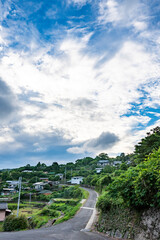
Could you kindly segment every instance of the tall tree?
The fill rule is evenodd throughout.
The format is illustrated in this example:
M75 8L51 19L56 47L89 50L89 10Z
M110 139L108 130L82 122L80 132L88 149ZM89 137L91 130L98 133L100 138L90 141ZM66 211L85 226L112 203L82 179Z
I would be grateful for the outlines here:
M135 162L138 163L139 163L145 160L145 159L149 154L153 152L154 148L157 151L160 146L160 127L157 127L148 132L146 137L141 140L135 147L135 152L134 150L135 156Z

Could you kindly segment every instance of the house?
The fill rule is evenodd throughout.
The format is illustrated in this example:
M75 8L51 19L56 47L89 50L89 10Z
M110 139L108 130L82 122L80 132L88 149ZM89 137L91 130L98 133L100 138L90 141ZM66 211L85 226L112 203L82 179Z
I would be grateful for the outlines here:
M61 173L57 174L54 176L59 176L59 177L62 181L63 177L63 174Z
M7 216L11 214L11 210L8 209L8 207L7 203L0 203L0 222L4 221L6 217Z
M43 190L38 193L41 194L42 194L47 196L52 194L52 191L47 190Z
M7 184L8 182L8 187L11 188L15 188L19 185L19 181L6 181Z
M101 172L103 168L96 168L96 173L100 173Z
M3 192L2 190L1 195L5 196L16 193L17 191L13 188L3 188Z
M21 172L31 173L34 171L31 170L25 170Z
M36 190L40 191L44 189L44 186L48 183L38 182L36 183L34 183L33 186L34 186Z
M123 162L119 161L114 161L113 164L113 166L117 166L121 164Z
M71 184L81 184L83 180L83 177L81 176L74 176L76 177L72 177L71 180Z
M99 168L100 167L104 167L108 165L110 165L110 161L108 160L99 160L98 163Z
M50 180L47 178L40 178L41 181L48 182Z

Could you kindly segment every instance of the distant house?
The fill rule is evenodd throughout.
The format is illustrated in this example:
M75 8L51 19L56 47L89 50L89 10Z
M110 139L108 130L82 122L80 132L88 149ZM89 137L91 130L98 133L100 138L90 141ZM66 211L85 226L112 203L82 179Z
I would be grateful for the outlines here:
M11 214L11 210L8 209L8 207L7 203L0 203L0 222L4 221L6 217L7 216Z
M96 168L96 173L100 173L101 172L103 168Z
M48 182L50 180L47 178L40 178L41 181Z
M25 170L21 172L31 173L34 171L31 170Z
M80 176L74 176L76 177L72 177L71 180L71 184L81 184L83 180L84 177Z
M98 166L103 168L104 167L108 165L110 165L110 161L108 160L99 160L98 162Z
M61 173L57 174L54 176L59 176L62 181L63 177L63 174Z
M19 182L20 181L6 181L7 184L8 182L9 188L16 188L18 186Z
M41 194L42 194L47 196L52 194L52 191L46 190L42 190L42 191L38 193Z
M34 183L33 186L34 186L36 190L40 191L44 189L44 186L48 183L38 182L36 183Z
M117 166L121 164L123 162L119 161L114 161L113 164L113 166Z
M1 195L5 196L16 193L17 191L13 188L3 188L2 193L1 191Z

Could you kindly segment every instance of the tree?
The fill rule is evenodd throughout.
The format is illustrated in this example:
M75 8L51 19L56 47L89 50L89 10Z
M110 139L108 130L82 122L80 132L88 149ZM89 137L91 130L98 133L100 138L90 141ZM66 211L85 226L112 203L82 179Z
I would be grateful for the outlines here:
M108 160L109 158L108 154L106 153L101 153L97 156L99 159L100 160Z
M53 162L51 167L53 171L58 172L59 170L59 166L57 162Z
M135 162L138 163L139 163L145 160L146 157L150 155L149 154L153 152L154 148L157 151L160 145L160 127L157 127L148 132L146 137L141 140L135 147L135 152L134 150L135 156Z

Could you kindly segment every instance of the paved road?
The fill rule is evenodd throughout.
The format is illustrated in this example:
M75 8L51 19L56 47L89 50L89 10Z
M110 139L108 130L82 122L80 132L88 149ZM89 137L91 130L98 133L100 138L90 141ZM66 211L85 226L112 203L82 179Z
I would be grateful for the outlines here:
M95 192L95 191L87 189L88 190L90 194L88 199L81 210L71 219L67 221L57 225L50 227L41 229L31 230L16 232L8 233L10 232L0 233L0 240L105 240L109 239L98 234L90 232L80 231L86 228L85 227L89 220L93 212L92 208L94 208L96 202L96 198L97 196Z

